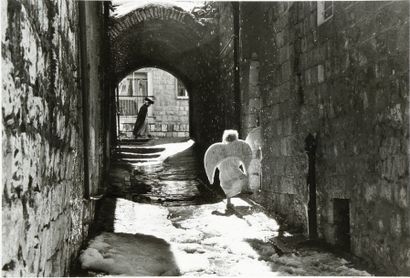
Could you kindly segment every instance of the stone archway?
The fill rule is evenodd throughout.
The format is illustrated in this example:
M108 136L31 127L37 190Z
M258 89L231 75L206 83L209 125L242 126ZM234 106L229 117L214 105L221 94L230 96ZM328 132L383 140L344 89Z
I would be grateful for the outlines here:
M113 65L114 80L117 82L135 69L148 66L161 68L173 74L183 81L190 93L190 101L191 135L200 145L205 146L218 139L224 128L223 123L222 98L217 89L217 80L218 72L217 61L218 39L212 21L204 24L203 20L177 7L157 5L149 5L142 8L137 9L118 19L113 18L111 27L109 32Z

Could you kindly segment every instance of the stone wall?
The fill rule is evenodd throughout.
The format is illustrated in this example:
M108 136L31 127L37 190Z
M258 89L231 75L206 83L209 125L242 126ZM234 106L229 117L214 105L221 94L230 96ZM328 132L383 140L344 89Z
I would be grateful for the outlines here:
M153 96L155 97L155 103L152 107L152 118L149 118L149 126L150 132L153 136L166 137L189 137L189 98L177 98L177 79L172 75L164 71L156 69L152 71Z
M241 3L240 8L240 35L241 39L240 46L240 61L241 105L241 128L243 137L247 136L251 130L261 125L261 95L259 79L260 64L259 57L259 48L263 39L266 37L261 34L261 29L264 25L263 18L258 15L261 14L260 5L255 5L251 3Z
M234 41L233 18L233 7L230 3L226 4L218 3L219 19L218 25L219 27L219 46L218 51L219 69L218 67L219 81L218 88L223 96L224 118L225 125L228 129L229 125L228 122L233 109L232 105L232 101L234 97ZM222 138L222 133L220 137Z
M309 134L316 137L317 144L315 168L317 231L319 237L332 244L338 244L338 206L341 200L348 203L348 229L351 252L373 263L382 271L391 275L405 275L410 273L410 220L409 139L409 5L407 1L386 2L334 2L333 16L318 26L317 2L245 3L241 6L244 18L254 10L260 9L259 18L263 19L263 25L253 30L251 36L260 35L263 39L259 42L243 40L242 44L247 45L257 53L260 64L259 80L262 103L261 122L263 133L263 175L262 194L257 199L269 209L285 217L289 223L301 227L308 233L308 215L309 189L307 184L308 168L308 158L305 151L305 140ZM241 87L251 86L249 82Z
M250 3L242 3L238 6L234 3L215 3L214 6L218 8L219 17L218 26L219 47L218 90L223 93L224 101L224 119L226 128L238 129L241 138L245 139L248 133L254 128L260 126L260 112L261 106L260 101L259 72L260 64L257 50L261 42L260 29L263 28L263 19L258 14L257 5ZM235 13L238 13L238 30L235 30ZM242 40L235 41L238 36Z
M223 111L224 129L235 129L240 131L240 120L239 105L237 95L238 93L236 86L240 85L235 83L240 83L235 80L236 75L239 75L239 68L235 62L236 40L235 28L234 24L235 4L230 2L228 3L216 3L214 4L217 9L219 14L218 21L218 35L219 41L218 56L218 89L222 96L223 100ZM222 132L219 137L222 138Z
M95 3L85 3L83 9L81 5L79 10L83 11L80 22L82 35L81 40L81 48L82 52L81 61L82 65L81 72L82 104L82 108L84 116L83 133L86 166L84 168L86 177L85 184L85 197L94 196L103 193L104 169L104 159L108 159L110 148L107 144L110 139L106 137L109 121L107 116L112 112L107 108L111 100L106 85L109 81L105 70L108 70L110 63L105 44L106 35L104 32L106 25L102 17L103 11L103 2L97 2Z
M80 83L79 15L78 2L58 0L34 1L21 1L9 0L2 2L2 121L1 125L3 158L2 163L3 190L2 195L2 270L4 276L60 276L67 275L73 258L78 252L83 239L87 236L88 226L93 217L93 203L83 198L85 194L84 182L84 152L82 102ZM101 163L97 156L96 161L97 168ZM92 18L98 20L98 14Z

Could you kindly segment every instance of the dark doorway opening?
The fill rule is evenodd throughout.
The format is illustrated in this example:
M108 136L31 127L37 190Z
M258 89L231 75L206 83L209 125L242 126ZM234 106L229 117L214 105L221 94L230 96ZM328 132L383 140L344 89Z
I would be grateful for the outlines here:
M343 250L346 251L350 251L350 216L349 199L334 199L334 213L335 235L335 244Z
M317 208L316 199L316 188L315 167L315 163L317 143L316 136L309 134L305 140L305 150L308 156L308 170L307 183L309 192L308 215L308 229L310 239L317 239L317 217L316 212Z

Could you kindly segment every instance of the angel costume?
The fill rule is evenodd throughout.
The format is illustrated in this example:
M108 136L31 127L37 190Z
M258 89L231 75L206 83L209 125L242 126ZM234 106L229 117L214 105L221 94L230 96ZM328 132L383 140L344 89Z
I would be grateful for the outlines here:
M235 130L225 130L222 143L216 143L210 146L206 152L204 158L204 164L207 176L211 184L214 182L214 176L217 168L219 169L220 175L220 184L228 199L228 208L230 204L230 198L235 196L243 192L249 192L248 170L252 157L252 151L250 145L244 141L238 138L238 132Z

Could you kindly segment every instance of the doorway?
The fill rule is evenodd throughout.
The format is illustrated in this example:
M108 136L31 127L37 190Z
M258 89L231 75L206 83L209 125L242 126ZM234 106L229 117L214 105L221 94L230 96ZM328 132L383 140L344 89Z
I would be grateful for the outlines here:
M316 198L316 180L315 171L316 173L315 164L317 143L316 136L309 134L305 139L305 150L307 154L308 158L308 169L307 184L309 193L308 212L308 233L310 239L317 239L317 217L316 213L317 209Z
M334 199L334 213L335 235L335 244L343 250L346 251L350 251L350 210L349 199Z

